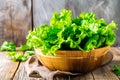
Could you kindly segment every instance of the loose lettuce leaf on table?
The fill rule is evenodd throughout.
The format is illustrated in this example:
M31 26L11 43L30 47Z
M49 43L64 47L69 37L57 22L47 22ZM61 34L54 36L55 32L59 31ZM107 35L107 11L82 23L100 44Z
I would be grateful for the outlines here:
M11 58L12 60L16 62L17 61L26 61L29 57L30 56L34 55L34 51L26 51L26 53L24 55L23 52L9 52L5 55Z
M120 67L118 65L114 65L113 68L114 73L119 76L120 76Z
M12 60L15 61L25 61L29 58L26 56L24 56L23 52L8 52L6 55L6 56L11 57Z
M16 51L16 46L11 42L4 41L0 48L0 51Z

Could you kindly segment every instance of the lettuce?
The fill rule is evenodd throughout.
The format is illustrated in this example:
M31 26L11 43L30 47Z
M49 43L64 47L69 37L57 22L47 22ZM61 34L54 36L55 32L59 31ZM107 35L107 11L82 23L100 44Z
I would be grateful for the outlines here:
M113 45L116 39L116 36L114 30L118 29L117 28L117 26L113 21L109 24L106 23L104 19L98 19L96 18L94 13L92 12L83 12L78 16L74 18L70 17L72 16L72 12L69 10L64 10L66 9L60 11L60 13L56 12L53 15L50 21L50 25L44 24L44 25L37 27L39 28L34 28L34 30L29 32L29 33L27 36L27 45L32 46L35 48L40 48L44 55L55 55L55 51L58 50L80 50L85 52L89 52L90 50L94 50L94 49L106 46L110 46Z
M0 51L16 51L16 46L11 42L4 41L0 48Z
M120 76L120 66L116 65L114 65L113 68L113 72L118 76Z

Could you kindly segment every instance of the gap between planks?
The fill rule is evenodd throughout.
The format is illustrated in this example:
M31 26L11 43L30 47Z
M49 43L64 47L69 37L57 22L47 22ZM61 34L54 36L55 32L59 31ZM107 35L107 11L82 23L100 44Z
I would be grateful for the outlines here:
M13 80L14 77L16 73L19 68L21 62L18 62L18 65L11 79L12 80Z
M120 51L119 47L111 47L110 51L113 53L113 60L108 64L101 67L96 70L92 71L93 76L95 80L102 80L100 79L105 80L119 80L120 78L113 73L112 68L115 64L120 65Z

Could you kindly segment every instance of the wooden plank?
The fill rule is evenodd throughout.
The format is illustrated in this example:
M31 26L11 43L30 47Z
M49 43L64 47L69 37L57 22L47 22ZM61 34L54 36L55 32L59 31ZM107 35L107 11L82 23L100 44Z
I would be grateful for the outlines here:
M111 48L111 52L112 51L114 57L111 63L105 66L101 67L91 73L93 74L95 80L119 80L119 79L112 71L112 69L113 65L118 64L116 65L120 65L120 50L116 52L115 49L117 48ZM119 55L118 56L118 54L119 54Z
M12 43L13 39L13 35L12 32L11 23L10 10L10 5L8 5L8 0L0 0L0 43L1 45L3 41L6 40L11 41Z
M19 45L23 43L25 43L25 38L28 33L28 30L32 28L31 25L32 27L31 22L31 0L0 0L0 34L1 32L0 37L0 44L5 40L13 42L17 45Z
M87 73L83 75L74 77L70 77L70 80L94 80L93 75L90 73L92 72L88 73Z
M93 75L95 80L119 80L117 76L112 72L110 67L109 66L105 66L103 67L96 69L98 70L93 71Z
M22 62L19 67L13 79L14 80L30 80L28 76L26 74L24 67L24 62Z
M10 60L10 59L5 56L6 52L0 52L0 80L12 80L15 73L19 65L19 62L14 62Z

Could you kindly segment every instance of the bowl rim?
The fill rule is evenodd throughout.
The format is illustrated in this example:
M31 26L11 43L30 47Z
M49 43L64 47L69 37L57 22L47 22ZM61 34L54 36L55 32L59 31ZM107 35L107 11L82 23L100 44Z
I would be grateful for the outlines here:
M47 55L43 55L40 49L38 48L35 49L35 53L37 56L37 53L40 57L41 56L49 58L63 58L63 57L57 56ZM86 59L84 58L88 59L91 59L91 57L98 58L93 56L87 57L89 56L85 57L81 56L82 57L64 57L66 59L75 59L73 58L78 59ZM105 48L109 48L107 51L104 51L106 52L98 57L102 57L103 56L109 52L110 46L106 46L104 47L98 48L93 50L89 50L92 51L97 50ZM81 51L79 50L56 50L59 51ZM39 53L38 52L39 49Z
M105 48L110 48L110 46L103 46L105 47L96 48L92 50L89 51L92 51L97 50ZM84 51L78 50L56 50L59 51L79 51L83 52ZM87 53L86 51L85 53Z

